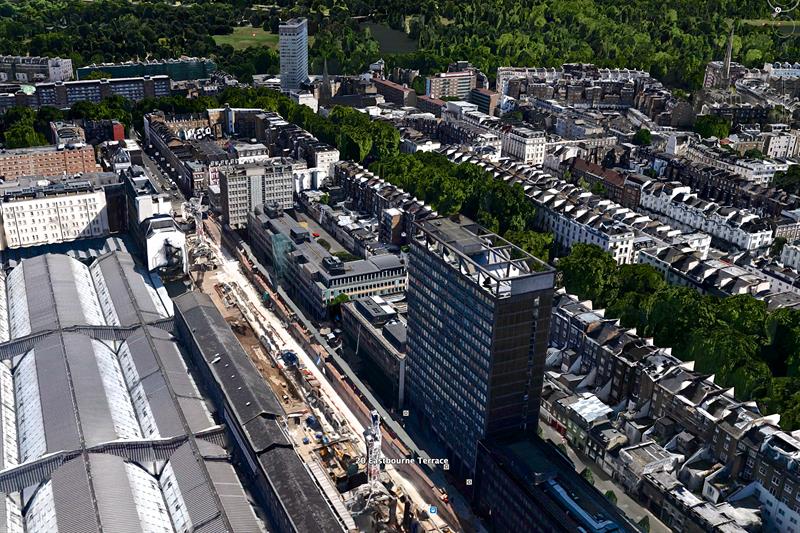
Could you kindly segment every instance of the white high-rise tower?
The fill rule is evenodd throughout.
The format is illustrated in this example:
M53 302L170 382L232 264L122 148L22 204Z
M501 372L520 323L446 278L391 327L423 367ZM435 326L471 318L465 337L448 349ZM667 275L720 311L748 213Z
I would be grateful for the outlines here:
M299 89L301 84L308 79L308 37L307 20L303 18L295 18L280 24L279 29L280 73L282 91L294 91Z

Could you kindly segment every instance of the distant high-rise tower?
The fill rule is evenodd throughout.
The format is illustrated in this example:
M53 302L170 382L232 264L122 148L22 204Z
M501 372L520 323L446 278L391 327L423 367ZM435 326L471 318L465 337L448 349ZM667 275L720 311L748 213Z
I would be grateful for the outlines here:
M411 243L409 266L406 398L425 427L430 427L447 449L453 470L469 477L474 472L478 441L485 437L536 431L545 361L554 284L554 271L549 266L491 232L469 221L438 218L417 223Z
M727 38L726 51L724 61L724 78L727 84L730 84L731 76L731 64L732 56L733 40L735 28L735 22L731 22L731 28L728 39Z
M281 90L290 91L298 90L301 84L307 81L308 77L308 37L307 20L303 18L295 18L280 24L279 29L279 43Z

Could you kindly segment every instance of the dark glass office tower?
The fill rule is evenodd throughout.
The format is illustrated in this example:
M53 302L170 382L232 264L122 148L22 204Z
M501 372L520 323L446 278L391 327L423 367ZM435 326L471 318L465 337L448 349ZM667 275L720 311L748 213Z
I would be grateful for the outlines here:
M454 466L467 476L474 472L477 442L484 437L536 431L547 344L555 273L548 265L471 221L438 218L416 223L410 251L408 301L408 377L406 398L416 413L447 448Z

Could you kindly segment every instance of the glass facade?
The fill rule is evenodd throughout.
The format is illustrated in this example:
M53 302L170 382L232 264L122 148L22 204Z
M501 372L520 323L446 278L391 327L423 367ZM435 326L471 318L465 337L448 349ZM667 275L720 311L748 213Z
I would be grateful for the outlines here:
M536 283L535 290L517 289L510 292L494 292L485 276L468 273L469 266L457 265L444 253L414 239L410 250L408 301L408 375L406 397L414 409L445 445L455 460L469 472L474 470L477 441L488 435L523 430L531 422L534 429L537 418L542 376L531 376L535 372L541 373L545 356L554 279L549 271L541 274L543 281ZM529 273L516 280L541 275ZM482 250L476 257L491 257Z

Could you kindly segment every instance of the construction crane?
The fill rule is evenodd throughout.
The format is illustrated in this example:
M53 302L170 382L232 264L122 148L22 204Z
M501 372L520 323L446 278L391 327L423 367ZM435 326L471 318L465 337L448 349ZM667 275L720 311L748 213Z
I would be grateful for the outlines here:
M187 214L194 216L195 224L195 229L196 235L202 239L204 238L203 215L208 208L202 205L202 194L198 197L190 198L185 205L185 210Z
M368 483L373 494L380 485L380 467L382 454L381 449L382 439L380 425L381 421L378 413L375 409L370 412L371 425L365 429L364 434L367 450L367 475Z

